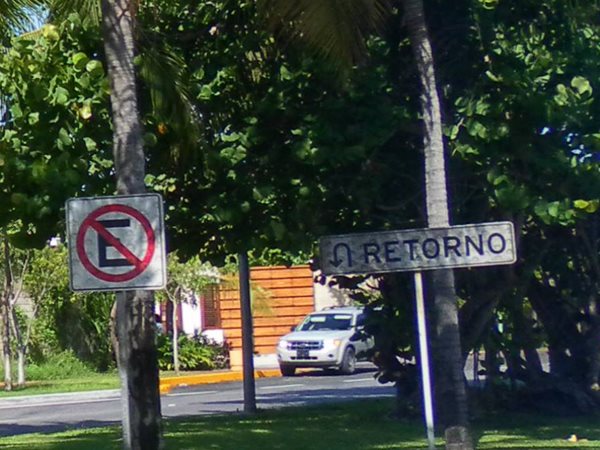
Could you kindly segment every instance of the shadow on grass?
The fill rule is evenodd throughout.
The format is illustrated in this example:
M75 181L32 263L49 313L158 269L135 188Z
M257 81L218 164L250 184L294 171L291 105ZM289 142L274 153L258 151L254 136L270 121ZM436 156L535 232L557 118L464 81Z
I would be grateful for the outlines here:
M22 425L18 423L6 423L0 424L0 438L28 434L35 434L44 435L74 431L80 431L86 429L112 426L116 426L118 422L110 421L85 421L80 423L75 428L72 424L55 422L56 423L49 423L40 429L39 425L32 426L28 425Z
M165 421L166 449L189 450L211 449L220 450L363 450L408 449L412 450L428 448L421 420L401 421L390 418L393 399L380 400L364 400L345 403L262 411L254 415L232 414L217 416L205 416ZM478 449L497 450L509 449L518 450L600 449L600 421L595 417L575 418L547 418L540 415L506 414L476 422L475 427L479 434ZM36 450L117 450L121 448L120 431L117 426L97 429L80 430L57 434L39 434L0 439L0 449ZM566 440L571 435L577 436L578 442L571 443ZM438 449L443 448L442 441L438 440Z
M55 434L46 434L40 433L0 439L0 448L8 450L84 450L119 450L122 448L121 431L118 427L105 427L103 428L95 428L83 430L79 429Z
M507 413L500 415L490 416L473 424L478 434L479 442L478 449L501 449L508 448L517 450L542 449L600 449L600 417L594 416L582 416L560 417L545 415L541 412L535 414L515 413Z
M390 403L378 401L365 401L341 404L263 411L255 415L238 415L235 421L214 417L204 417L197 420L172 421L168 426L168 446L175 448L197 449L204 448L229 450L274 449L297 450L321 450L418 449L427 447L421 427L412 423L404 423L390 418ZM189 438L195 434L203 446L190 446L194 440Z

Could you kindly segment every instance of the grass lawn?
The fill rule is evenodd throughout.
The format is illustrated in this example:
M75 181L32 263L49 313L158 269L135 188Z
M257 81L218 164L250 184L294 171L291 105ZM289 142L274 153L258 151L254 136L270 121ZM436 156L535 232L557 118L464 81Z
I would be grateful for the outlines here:
M120 386L118 376L116 372L109 372L111 373L97 374L90 373L76 378L71 378L51 380L44 380L28 381L25 388L15 388L11 391L5 391L0 388L0 398L13 397L17 396L75 392L109 389L118 389Z
M388 414L391 409L391 400L374 400L322 406L263 411L254 416L235 415L198 417L184 420L172 420L165 423L166 449L189 450L211 449L222 450L355 450L418 449L427 448L421 421L405 422L391 419ZM498 418L491 418L474 425L479 440L477 448L498 450L507 449L600 449L600 420L596 418L550 419L525 415L506 415ZM121 450L120 433L119 428L101 428L46 435L27 435L0 439L0 449L41 450ZM573 434L578 436L579 442L570 442L566 439ZM443 448L442 441L438 440L439 448Z
M52 379L27 381L26 388L13 388L13 390L8 392L3 390L3 385L0 381L0 399L8 397L61 393L78 392L109 389L119 389L120 385L117 370L105 373L100 373L88 372L79 376L62 379ZM179 376L172 371L160 371L160 379ZM198 374L204 374L208 371L187 371L179 373L180 376L188 376Z

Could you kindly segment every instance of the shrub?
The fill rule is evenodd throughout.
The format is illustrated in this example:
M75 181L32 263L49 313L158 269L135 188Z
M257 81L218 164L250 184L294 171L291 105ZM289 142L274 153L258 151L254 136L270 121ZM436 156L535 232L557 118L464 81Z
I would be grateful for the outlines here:
M54 380L88 376L95 373L90 367L76 357L72 351L64 351L48 357L44 363L32 363L27 366L27 376L29 380Z
M229 351L226 345L215 342L201 335L190 337L182 335L178 337L179 351L179 362L181 370L208 370L226 368L228 364ZM157 339L157 343L159 366L160 370L174 370L172 343L172 337L169 335L160 334Z

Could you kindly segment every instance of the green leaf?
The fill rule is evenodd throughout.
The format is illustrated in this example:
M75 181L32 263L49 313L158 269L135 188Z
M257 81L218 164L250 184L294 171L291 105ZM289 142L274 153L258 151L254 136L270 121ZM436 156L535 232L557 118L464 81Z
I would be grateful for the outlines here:
M11 106L10 110L12 118L17 119L21 118L23 115L23 113L19 105L17 104L15 104Z
M592 94L593 91L590 83L586 78L579 76L575 76L571 81L571 86L576 90L579 95L584 95L588 96Z
M58 86L60 87L57 87L54 93L54 98L55 102L59 105L65 105L69 100L69 90L68 92L65 88Z
M239 145L235 147L228 147L220 151L220 156L231 163L231 165L235 165L241 161L246 157L247 153L246 149L242 146Z
M86 70L91 76L99 78L104 76L104 70L101 62L96 60L90 60L86 65Z
M569 97L568 96L568 92L566 86L562 84L558 84L556 88L557 93L554 97L554 101L560 106L564 106L568 104Z
M495 82L503 82L502 77L498 76L497 76L490 71L489 70L485 72L486 76L491 80Z
M96 142L92 139L88 137L84 137L83 139L87 150L89 151L93 151L96 150L97 146Z
M16 205L20 205L26 202L27 202L27 197L25 194L19 193L15 193L11 194L11 202Z
M33 113L30 113L28 116L27 120L29 124L30 125L34 125L38 123L39 121L39 113L37 112Z
M591 214L597 212L600 206L600 200L595 199L595 200L590 201L588 206L585 210L586 212Z
M92 116L92 109L90 104L86 102L79 110L79 115L82 119L87 120L89 120Z
M60 128L58 137L61 143L65 145L65 146L69 146L72 145L72 140L68 132L64 128Z
M600 202L599 200L595 200L587 201L589 200L578 199L573 202L576 209L585 211L587 213L595 213L598 209Z
M210 85L203 85L197 97L200 100L209 100L212 96L213 94L212 89Z
M155 134L150 132L148 132L144 134L144 143L146 146L151 147L155 146L158 142L158 140Z
M292 79L292 75L285 65L282 65L280 68L280 76L282 80L287 81Z
M74 54L72 58L72 59L74 66L77 70L83 70L86 66L87 62L88 63L89 59L85 53L81 52Z
M201 69L196 70L193 75L196 81L200 81L204 78L205 74L205 72L203 68L199 68Z
M498 5L499 4L499 0L479 0L480 4L486 9L491 10L495 9Z
M223 133L220 136L222 141L225 142L235 142L241 139L239 134L234 132L234 133L227 134Z
M557 202L553 202L548 205L547 213L548 211L548 213L551 217L556 218L559 216L559 203Z

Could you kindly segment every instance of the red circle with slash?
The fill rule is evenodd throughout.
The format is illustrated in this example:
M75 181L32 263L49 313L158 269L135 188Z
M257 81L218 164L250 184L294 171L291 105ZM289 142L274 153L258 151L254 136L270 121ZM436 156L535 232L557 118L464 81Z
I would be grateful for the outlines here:
M87 216L81 224L76 241L76 250L82 264L89 273L98 278L104 281L118 283L132 280L139 275L147 268L151 261L156 247L155 234L149 221L141 212L129 206L117 204L100 207ZM142 258L138 257L130 250L117 238L108 231L97 219L102 216L109 213L120 213L132 217L140 223L142 227L147 240L147 248ZM97 232L108 244L116 249L134 268L122 274L112 274L101 270L94 265L90 260L85 250L85 237L87 232L93 230Z

